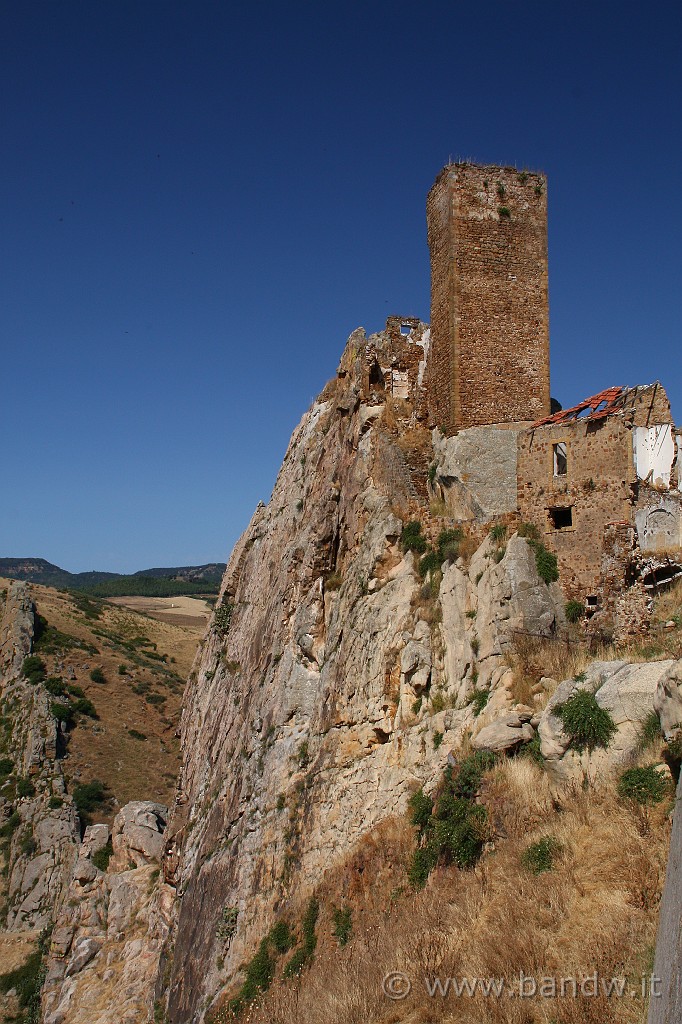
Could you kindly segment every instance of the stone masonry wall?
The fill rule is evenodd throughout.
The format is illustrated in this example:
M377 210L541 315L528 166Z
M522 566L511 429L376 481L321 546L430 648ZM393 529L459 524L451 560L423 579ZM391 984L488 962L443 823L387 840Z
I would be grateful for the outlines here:
M427 199L427 223L432 273L431 317L432 347L429 369L430 418L433 425L444 427L449 434L460 428L478 425L535 420L550 414L547 251L547 209L544 177L508 168L459 164L446 167L437 179Z
M630 521L634 474L631 431L619 415L594 421L587 420L540 426L519 436L518 502L521 518L539 527L543 544L558 556L562 585L569 595L583 596L595 592L600 581L604 531L607 524ZM555 477L553 445L564 441L567 451L567 474ZM572 526L560 529L554 527L550 513L551 508L572 508Z

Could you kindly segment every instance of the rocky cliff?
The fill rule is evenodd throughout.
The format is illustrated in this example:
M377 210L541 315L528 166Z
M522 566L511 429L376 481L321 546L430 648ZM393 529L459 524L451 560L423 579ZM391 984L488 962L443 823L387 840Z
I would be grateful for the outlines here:
M632 762L641 746L641 730L654 707L654 696L680 673L676 658L638 667L609 660L580 672L565 632L564 597L552 574L539 571L538 545L520 534L504 503L474 509L469 500L453 502L462 467L476 466L476 494L486 454L444 447L440 434L425 429L424 381L430 341L427 327L411 320L409 336L390 322L385 332L368 337L356 330L347 343L336 377L324 389L293 434L268 505L260 505L231 555L215 610L189 678L182 713L183 766L169 815L159 804L132 804L119 813L113 828L111 860L102 857L110 831L87 830L81 847L72 849L67 898L60 900L43 997L46 1024L110 1024L114 1020L198 1024L224 1018L223 1002L237 994L273 925L302 920L302 957L314 948L317 911L310 898L335 882L357 852L355 871L386 880L401 865L400 842L412 841L405 814L412 793L436 793L445 772L471 750L513 752L530 743L543 768L509 769L516 795L495 797L500 808L496 826L484 837L491 850L510 835L509 867L527 830L541 827L554 799L549 791ZM579 690L593 695L613 715L614 745L596 759L576 753L556 706ZM645 869L644 838L622 809L618 817L628 855L615 868L605 856L623 914L612 916L621 930L611 943L615 951L628 925L630 885L618 877L636 857ZM358 852L395 828L398 844L386 841L381 868ZM633 934L646 937L653 918L650 904L637 910ZM573 788L576 823L588 815L587 798ZM608 799L599 797L600 826L595 830L603 849ZM520 808L520 778L538 791ZM463 501L472 517L465 529L455 518ZM563 908L574 883L567 868ZM380 1019L366 1010L352 1020ZM493 529L487 525L492 508L499 520ZM560 911L557 921L585 909ZM364 959L379 956L363 945Z
M72 799L66 794L63 776L57 754L60 737L59 724L50 711L49 696L43 687L32 684L22 673L23 660L30 654L35 622L33 603L24 583L12 583L8 588L2 611L0 627L0 702L3 734L0 740L6 763L5 777L12 772L12 780L0 789L0 816L4 823L4 855L7 886L4 896L4 925L10 931L43 928L51 921L55 904L59 904L67 887L79 840L78 822Z
M167 836L166 876L179 892L167 1005L170 1021L200 1020L216 994L230 985L244 960L283 909L301 902L356 841L388 816L402 813L415 787L432 787L463 735L512 707L512 674L505 656L515 630L550 635L562 613L561 592L541 581L527 541L515 536L505 548L491 539L469 538L469 559L453 553L440 570L423 579L418 570L420 556L400 543L405 522L421 521L423 535L435 542L450 521L430 514L424 488L433 449L430 434L419 425L416 395L398 400L368 383L367 363L392 364L391 338L355 333L350 339L337 375L294 432L269 504L259 507L229 561L219 604L189 681L182 721L185 762ZM485 693L489 705L477 719L473 693Z

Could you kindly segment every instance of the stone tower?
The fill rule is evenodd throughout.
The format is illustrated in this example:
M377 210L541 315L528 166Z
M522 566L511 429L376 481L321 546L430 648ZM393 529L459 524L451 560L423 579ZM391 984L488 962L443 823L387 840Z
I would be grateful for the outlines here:
M429 419L450 434L458 429L478 425L533 421L550 414L546 183L543 176L495 166L481 166L464 163L445 166L437 178L427 198L427 225L431 264L431 352L429 360Z

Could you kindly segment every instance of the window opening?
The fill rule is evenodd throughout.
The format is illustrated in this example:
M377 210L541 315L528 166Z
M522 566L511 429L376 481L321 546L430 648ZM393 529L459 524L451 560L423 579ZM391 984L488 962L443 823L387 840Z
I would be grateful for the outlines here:
M567 447L565 442L560 442L553 445L553 454L554 476L563 476L567 474Z

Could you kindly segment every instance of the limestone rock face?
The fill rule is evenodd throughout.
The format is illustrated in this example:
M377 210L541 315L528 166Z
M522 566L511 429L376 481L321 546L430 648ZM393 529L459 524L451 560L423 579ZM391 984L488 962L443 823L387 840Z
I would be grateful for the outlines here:
M458 518L487 520L494 516L517 510L517 430L483 426L459 430L454 436L444 437L439 430L433 433L435 464L434 489Z
M366 833L387 817L405 812L410 794L420 785L430 792L465 731L491 725L496 715L511 713L510 672L506 659L515 628L549 635L560 621L562 601L539 580L526 540L512 537L502 554L488 538L470 561L444 565L440 590L419 578L415 556L400 547L403 523L425 511L428 467L433 458L431 435L419 422L420 398L408 390L388 339L352 334L337 375L295 430L268 505L260 505L230 558L217 606L188 683L182 721L183 765L177 799L167 827L163 877L178 892L169 943L174 949L166 1011L172 1024L203 1020L216 994L228 985L291 897L304 900L317 879ZM469 700L476 687L490 691L489 705L477 720ZM422 520L432 542L444 524ZM228 938L221 926L224 912L237 920ZM399 384L398 401L385 393L388 379ZM515 731L524 740L533 734L526 720ZM381 374L367 364L376 351Z
M104 825L90 826L84 834L68 892L58 914L52 937L42 1001L45 1024L139 1024L153 1019L154 983L168 926L172 895L170 887L157 880L167 808L152 802L134 802L123 807L115 819L113 830L114 854L105 873L98 869L90 858L107 844L110 830Z
M682 662L678 661L671 666L669 672L659 680L654 699L654 707L659 716L662 731L667 740L674 738L682 728Z
M524 743L532 740L535 730L523 717L517 713L499 716L492 724L483 728L472 740L472 747L476 750L485 750L493 752L511 752Z
M554 781L562 784L586 774L590 777L625 766L636 755L642 727L648 715L655 710L654 700L657 693L679 670L680 663L669 660L639 664L616 661L591 663L582 680L568 679L560 684L546 706L537 726L541 741L541 751L547 769ZM598 704L610 713L617 729L606 750L599 748L590 753L579 754L570 747L570 737L564 732L562 720L555 712L557 706L564 703L580 688L594 693Z
M163 834L168 816L168 810L165 806L149 801L133 801L124 806L114 820L112 831L112 843L114 854L112 860L113 870L124 870L132 865L139 867L160 862L164 847Z
M12 722L12 756L16 773L31 782L33 793L5 803L4 817L14 816L17 823L9 842L6 890L6 929L14 931L43 928L52 920L55 908L64 896L71 874L79 841L79 825L73 801L66 794L60 762L57 758L57 723L50 710L49 697L43 687L30 685L21 675L23 660L31 653L34 631L34 611L28 584L14 581L9 585L0 618L0 712Z

